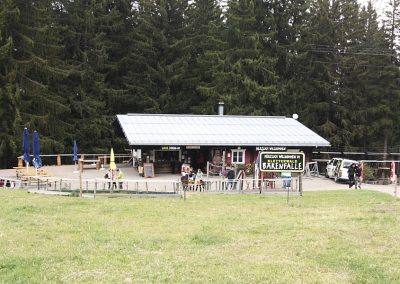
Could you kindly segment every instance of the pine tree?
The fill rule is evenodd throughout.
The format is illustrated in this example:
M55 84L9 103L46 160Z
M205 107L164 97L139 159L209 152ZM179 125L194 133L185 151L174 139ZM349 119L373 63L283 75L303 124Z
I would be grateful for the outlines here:
M106 108L107 90L105 83L105 76L102 72L105 68L107 60L107 51L105 45L104 35L102 23L103 18L102 9L102 2L91 0L80 0L74 1L62 0L58 12L59 23L63 28L62 33L64 49L62 56L63 60L70 70L68 75L58 86L60 94L62 92L70 107L71 113L68 121L74 128L74 134L66 138L63 144L71 146L75 139L79 142L81 151L100 152L108 152L111 144L112 132L111 119Z
M279 77L278 92L279 96L278 105L278 114L289 116L299 111L298 98L299 95L297 83L298 79L298 68L303 64L302 60L305 56L305 52L303 44L303 37L310 17L309 8L309 1L288 1L281 1L261 2L261 5L265 6L264 9L257 9L264 12L265 18L263 21L266 25L262 28L269 31L268 37L270 40L267 47L272 52L272 56L276 58L276 62L275 69Z
M10 0L0 2L0 83L0 102L1 106L0 111L0 133L2 134L0 137L0 168L9 167L14 162L17 155L17 147L15 139L15 126L17 119L17 111L14 85L12 84L15 71L11 58L13 43L12 39L8 33L7 24L10 21L16 16L18 12L16 8Z
M384 24L388 40L390 44L390 48L394 50L395 49L400 50L400 43L399 45L398 41L400 38L400 1L398 0L389 0L388 3L389 4L385 11L385 18L383 22Z
M373 9L370 2L363 15L366 25L364 58L365 56L365 70L360 76L364 83L365 101L369 102L365 104L364 119L361 123L360 129L364 132L358 137L369 146L378 147L384 152L388 151L388 145L396 145L399 137L396 125L398 125L399 121L397 111L400 105L400 87L399 82L400 74L397 62L395 47L391 41L392 29L380 28L377 19L376 13Z
M339 15L337 13L337 3L334 1L332 5L329 0L320 0L310 2L310 15L308 20L302 30L302 34L297 45L297 55L293 63L294 71L294 75L290 83L296 111L298 111L300 119L303 123L315 130L321 135L329 140L333 145L342 143L348 134L341 131L340 118L340 110L338 109L337 102L339 76L337 66L337 54L336 50L337 28L335 20Z
M263 34L256 32L258 24L255 11L255 6L252 0L236 0L228 2L228 9L226 13L226 28L223 33L223 42L226 43L223 49L217 53L212 53L208 56L215 58L211 83L203 86L203 94L207 96L210 104L215 104L220 100L224 101L230 114L264 115L272 113L276 105L276 77L271 59L264 52L262 44Z
M55 22L52 7L52 1L34 1L8 0L1 3L1 12L3 20L1 27L1 39L5 51L3 59L7 61L3 67L1 76L4 81L2 92L3 101L6 106L3 110L9 110L7 121L9 126L14 128L8 130L8 139L13 136L13 140L6 143L8 145L18 145L11 147L21 153L21 134L24 126L36 129L42 134L42 150L50 152L54 149L53 145L63 145L57 141L62 140L66 131L68 131L68 126L64 123L63 118L68 111L63 98L55 93L52 87L66 73L60 67L60 62L57 56L61 49L57 29L51 24ZM6 158L10 162L11 158Z
M189 52L186 39L185 41L187 31L186 26L186 17L188 6L188 0L161 0L159 3L160 15L158 28L164 31L162 35L165 40L165 48L161 52L163 59L163 74L165 77L166 87L161 94L159 99L159 103L163 112L168 113L174 113L185 112L185 101L187 101L187 96L183 89L186 73L188 68Z
M207 99L201 95L201 89L200 85L206 83L210 80L211 67L214 62L209 62L207 59L208 55L220 49L221 42L220 37L220 31L222 28L222 11L217 1L213 0L196 0L191 3L188 10L186 37L184 43L184 48L188 51L187 68L183 75L181 90L177 95L178 99L181 103L179 104L180 108L178 111L183 113L188 112L214 114L215 102L206 107Z

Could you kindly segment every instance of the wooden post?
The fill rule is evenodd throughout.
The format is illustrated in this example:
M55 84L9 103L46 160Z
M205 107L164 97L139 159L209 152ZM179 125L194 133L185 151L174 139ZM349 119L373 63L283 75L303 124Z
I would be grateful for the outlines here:
M22 168L23 166L23 162L22 157L18 157L18 168Z
M57 166L61 166L61 156L59 155L57 155Z
M107 160L107 156L105 156L104 155L103 160L104 165L107 165L108 161Z
M299 190L300 196L303 196L303 192L302 179L302 173L299 173Z
M82 170L80 170L79 173L80 189L80 191L79 196L82 197Z
M97 188L97 180L95 180L94 194L93 198L94 197L95 199Z
M290 187L287 187L287 204L289 204L289 197L290 195L289 190L290 192Z

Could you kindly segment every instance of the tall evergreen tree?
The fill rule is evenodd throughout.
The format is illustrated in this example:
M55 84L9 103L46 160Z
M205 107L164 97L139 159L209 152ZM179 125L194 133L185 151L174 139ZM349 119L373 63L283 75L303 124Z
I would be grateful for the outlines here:
M16 125L18 113L16 103L16 91L14 82L15 72L16 74L15 65L12 61L13 40L10 34L8 25L15 19L18 17L18 10L12 0L7 0L0 3L0 102L1 106L0 111L0 168L6 167L10 166L12 161L15 161L15 157L17 156L17 150L18 148L15 140L16 132Z
M318 0L310 2L310 19L306 23L301 37L299 41L297 51L298 55L294 64L294 76L290 83L296 108L300 117L301 121L331 141L334 145L340 143L346 138L348 134L341 131L340 116L337 99L339 78L337 67L337 52L332 49L336 46L337 32L337 26L334 20L338 17L337 8L337 3L326 0Z
M360 124L360 128L363 132L359 137L361 141L365 141L368 146L379 147L383 152L387 152L389 145L396 145L399 137L396 125L400 122L396 113L400 105L400 86L399 82L400 74L397 62L395 47L391 41L392 30L388 30L379 26L376 13L373 9L370 2L363 14L365 20L366 34L365 32L364 54L366 70L359 76L363 80L364 92L364 120ZM358 142L354 140L354 145Z
M279 94L278 109L280 115L290 115L299 111L298 99L299 93L297 92L298 88L296 82L298 82L298 68L297 64L303 65L302 59L305 55L304 45L302 47L304 32L308 24L307 22L310 16L309 11L309 1L294 1L288 0L282 1L278 1L264 2L259 1L266 8L257 10L262 12L265 18L264 23L264 29L269 31L269 35L265 38L270 38L268 48L272 51L273 57L276 57L276 64L275 69L279 78L278 90Z
M188 10L187 25L185 43L185 48L189 54L187 62L187 69L183 75L181 92L177 94L180 102L180 112L191 112L198 113L213 114L216 102L206 107L207 99L200 94L201 84L210 80L211 67L214 62L209 62L207 58L208 54L212 54L220 49L221 42L220 38L222 26L222 11L217 1L213 0L196 0L191 3Z
M71 110L71 114L69 118L69 122L74 128L74 136L70 135L64 145L72 144L73 139L80 141L80 148L84 151L104 152L109 150L112 134L111 119L106 108L107 90L105 83L105 75L100 71L104 70L107 59L107 55L102 24L103 17L102 10L102 2L93 0L80 0L74 1L60 0L61 5L57 9L60 24L63 28L62 32L64 48L62 56L63 60L70 70L69 74L58 86L58 92L63 93Z
M226 29L224 30L223 37L225 44L224 49L217 54L210 54L215 58L214 62L212 80L208 85L203 86L203 94L207 96L210 103L216 104L219 100L223 100L227 106L230 114L264 115L273 113L276 103L276 77L271 59L263 54L262 37L261 33L256 32L258 23L256 17L254 1L250 0L233 0L228 2L228 9L226 13Z
M44 152L51 152L62 149L62 141L67 131L72 129L63 121L68 111L65 100L55 92L52 86L65 75L58 57L61 47L57 31L54 25L55 20L52 8L52 1L48 0L34 1L8 0L2 3L6 17L2 30L2 37L7 40L8 45L12 47L7 54L8 67L4 70L7 81L7 88L3 93L15 108L10 114L11 118L15 113L15 133L14 140L16 145L20 145L20 134L24 126L36 129L41 133L42 141L42 148Z
M133 7L133 16L132 33L131 37L132 43L129 49L129 53L125 62L126 67L126 71L121 77L121 83L126 91L123 102L127 111L131 112L160 113L159 97L166 91L166 80L164 72L164 59L162 53L166 48L166 40L162 31L159 27L161 15L165 11L160 9L156 1L151 1L139 0Z
M160 16L159 28L163 31L163 36L165 39L166 48L162 51L164 75L166 82L166 88L160 97L159 102L163 112L170 113L177 113L185 111L184 104L178 102L183 102L187 100L187 97L183 89L186 73L188 68L189 52L187 44L185 40L187 32L186 21L188 6L188 0L162 0L159 2Z
M400 38L400 0L389 0L388 5L385 10L385 18L383 22L385 27L386 33L390 44L390 48L400 50L400 46L399 42Z

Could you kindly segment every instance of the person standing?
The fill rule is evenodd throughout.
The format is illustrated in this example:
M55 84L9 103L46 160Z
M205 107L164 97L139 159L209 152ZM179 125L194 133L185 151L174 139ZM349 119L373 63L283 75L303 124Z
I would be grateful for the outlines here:
M228 171L227 176L228 181L227 184L226 189L229 190L233 190L234 185L235 173L233 169L231 167Z
M111 187L112 188L108 188L112 191L115 189L117 189L117 185L116 178L117 180L117 175L116 171L112 170L110 170L111 176L110 175L111 183L110 181Z
M106 179L110 180L108 183L108 188L110 191L111 187L111 170L109 169L106 173L104 177L104 179Z
M349 187L349 188L353 188L352 187L355 183L355 167L356 167L355 163L352 163L349 168L348 171Z
M358 186L358 189L361 189L362 175L362 169L361 165L356 165L355 168L355 188L356 190Z
M123 189L123 185L122 180L124 178L124 174L118 167L117 172L117 178L119 181L119 189Z

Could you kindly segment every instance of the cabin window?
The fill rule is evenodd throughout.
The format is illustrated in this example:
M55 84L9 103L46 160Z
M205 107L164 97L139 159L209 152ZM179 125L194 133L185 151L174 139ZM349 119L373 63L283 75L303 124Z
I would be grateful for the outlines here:
M235 164L244 164L245 162L245 150L239 149L233 149L231 150L232 154L232 163Z

